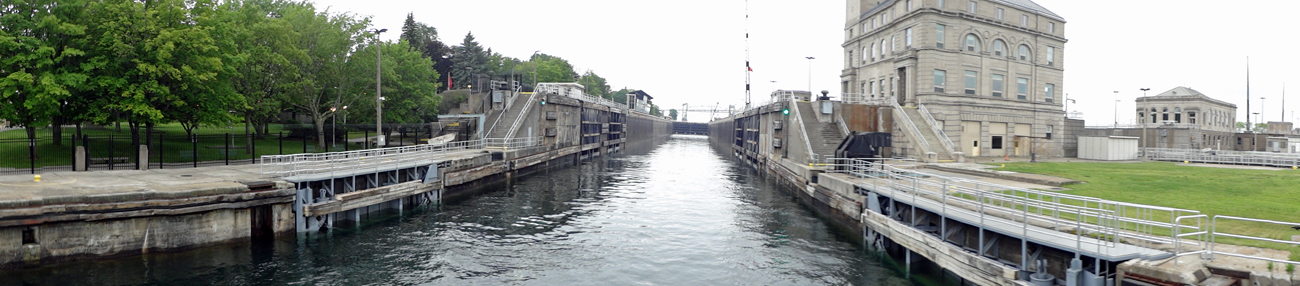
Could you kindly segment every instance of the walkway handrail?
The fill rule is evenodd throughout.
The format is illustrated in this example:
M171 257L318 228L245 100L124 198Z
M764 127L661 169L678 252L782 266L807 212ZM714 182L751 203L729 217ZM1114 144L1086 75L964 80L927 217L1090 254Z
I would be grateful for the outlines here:
M800 134L802 138L808 155L807 158L809 163L817 163L817 156L811 147L811 142L807 134L807 126L802 117L796 101L793 97L788 98L789 109L793 111L795 119L799 120L800 124L798 126L797 130L800 130Z
M1209 248L1206 252L1212 257L1219 254L1243 258L1263 260L1273 262L1300 265L1300 262L1270 258L1266 257L1240 254L1229 252L1221 252L1213 250L1216 242L1217 236L1222 236L1243 239L1295 245L1300 246L1300 242L1282 240L1260 237L1227 233L1221 233L1217 231L1217 223L1220 218L1227 220L1235 220L1262 223L1269 223L1293 227L1300 227L1300 223L1276 221L1270 220L1249 218L1221 215L1216 215L1211 219L1210 241Z
M887 106L889 101L893 101L893 97L879 96L881 97L875 97L868 94L858 93L842 93L842 102L849 104L856 104L874 106Z
M438 145L430 144L336 152L281 155L264 155L260 157L260 170L263 175L281 177L338 172L350 172L358 170L380 169L386 166L394 166L413 163L430 164L442 155L453 151L476 149L515 149L542 145L541 137L529 138L490 138L453 142Z
M512 124L510 128L507 133L506 138L510 138L514 136L520 126L521 126L525 116L529 113L529 108L536 99L539 93L535 92L530 95L529 99L526 104L521 110L516 120Z
M938 137L940 142L948 153L949 154L954 153L955 147L949 136L948 137L943 129L932 116L926 107L922 104L917 103L918 111L926 121Z
M1175 243L1176 237L1155 234L1167 229L1171 235L1177 229L1203 230L1201 226L1180 225L1177 217L1199 215L1199 211L1112 201L1089 197L1021 188L909 170L864 159L833 158L827 160L826 173L844 173L865 178L886 178L899 176L928 177L918 181L917 185L932 188L947 189L954 194L966 194L967 197L955 198L974 201L978 197L977 205L983 208L999 208L1015 210L1033 209L1034 214L1028 219L1056 226L1082 224L1081 228L1090 233L1110 235L1116 243L1121 237L1147 243ZM1083 218L1082 222L1061 218L1063 214ZM1168 220L1157 218L1165 213L1170 214ZM929 192L922 187L921 192Z
M1255 165L1269 166L1286 168L1300 165L1300 153L1280 153L1245 151L1212 150L1194 149L1156 148L1141 148L1147 157L1153 160L1164 161L1228 164Z
M1208 253L1212 247L1201 243L1202 250L1189 252L1181 252L1182 240L1183 237L1192 236L1197 236L1199 242L1205 242L1205 236L1211 235L1211 231L1200 229L1201 230L1189 233L1181 233L1181 227L1173 227L1174 247L1174 261L1175 267L1178 263L1177 257L1194 254L1204 253ZM1200 215L1181 216L1175 219L1175 225L1181 225L1181 221L1185 219L1196 219L1196 224L1199 229L1202 225L1205 219L1208 219L1207 215L1199 214Z
M896 121L901 121L903 126L911 133L912 141L917 143L918 148L921 152L920 156L927 156L924 154L932 151L928 149L931 147L928 142L920 132L919 130L910 119L910 117L903 111L901 106L896 102L891 101L891 106L893 107L894 117ZM903 120L898 120L900 118Z

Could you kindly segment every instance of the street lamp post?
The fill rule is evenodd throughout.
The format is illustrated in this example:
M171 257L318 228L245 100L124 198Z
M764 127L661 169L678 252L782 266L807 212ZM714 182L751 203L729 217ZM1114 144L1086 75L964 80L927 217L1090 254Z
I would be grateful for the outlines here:
M540 51L541 50L536 50L530 58L530 61L534 62L533 63L533 86L534 92L537 92L537 76L538 78L537 69L538 63L536 60L536 56Z
M1259 133L1254 130L1253 126L1247 126L1248 130L1252 130L1250 131L1254 133L1254 136L1251 147L1251 151L1255 151L1257 150ZM1260 113L1258 112L1252 113L1257 117L1256 121L1258 122L1260 117Z
M376 143L376 148L385 145L382 129L382 86L381 82L382 58L381 48L379 45L379 35L382 33L387 31L387 29L370 29L375 35L375 46L377 55L376 62Z
M1142 126L1142 134L1140 137L1140 147L1147 147L1145 143L1147 139L1146 134L1146 120L1144 115L1142 118L1136 121ZM1147 92L1151 88L1140 88L1141 91L1143 91L1143 103L1147 102ZM1144 106L1142 108L1143 112L1141 113L1145 114L1147 113ZM1143 156L1144 161L1146 156Z
M332 121L331 128L331 140L330 145L332 146L336 145L337 131L337 127L336 129L338 114L334 112L337 112L337 108L331 106L330 111L332 114L331 118L333 122Z
M807 89L810 95L809 101L810 99L811 101L812 92L811 83L812 61L816 57L809 56L804 58L809 59L808 64L809 69L808 74L808 89Z
M1115 102L1113 110L1114 122L1114 126L1115 128L1119 128L1118 123L1118 113L1117 108L1118 104L1120 101L1118 98L1118 92L1120 91L1114 91L1115 97Z

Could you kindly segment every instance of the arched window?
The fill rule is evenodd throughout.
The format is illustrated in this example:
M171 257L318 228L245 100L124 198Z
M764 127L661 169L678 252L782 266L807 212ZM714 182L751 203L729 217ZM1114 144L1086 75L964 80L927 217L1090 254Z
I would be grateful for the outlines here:
M993 51L995 56L1005 56L1006 52L1006 43L1001 40L995 40L993 44Z
M1180 107L1176 107L1174 110L1174 119L1175 123L1181 123L1181 112L1182 112Z
M864 48L862 52L862 61L866 62L869 59L868 56L870 53L870 51L866 48Z
M1156 108L1152 107L1150 110L1150 123L1157 123L1157 119L1158 117Z
M886 50L887 45L887 41L883 38L880 43L880 50L881 58L883 59L887 57L887 48Z
M978 52L980 51L980 46L978 38L973 34L967 34L965 41L965 48L967 51Z
M1161 113L1162 117L1161 120L1164 121L1170 120L1169 119L1169 111L1167 107L1163 107Z
M877 54L876 45L873 43L870 48L871 58L872 61L874 61L877 56Z
M1018 55L1017 55L1020 60L1028 60L1032 58L1030 55L1030 50L1028 46L1026 45L1020 45L1018 49Z

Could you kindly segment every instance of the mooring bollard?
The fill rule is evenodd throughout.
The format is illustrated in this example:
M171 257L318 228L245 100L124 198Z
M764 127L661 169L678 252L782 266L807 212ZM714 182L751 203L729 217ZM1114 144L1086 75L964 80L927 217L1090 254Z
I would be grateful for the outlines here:
M34 175L34 181L36 182L40 182L41 180L41 175L37 174L38 175Z

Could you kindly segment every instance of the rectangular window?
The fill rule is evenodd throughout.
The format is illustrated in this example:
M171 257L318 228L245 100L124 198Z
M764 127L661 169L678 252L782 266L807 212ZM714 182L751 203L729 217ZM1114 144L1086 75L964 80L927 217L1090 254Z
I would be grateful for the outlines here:
M977 3L974 1L969 1L968 8L968 12L972 14L975 14L977 11Z
M1054 53L1055 55L1054 47L1047 47L1047 52L1046 57L1048 66L1053 66L1054 62Z
M1055 85L1050 83L1049 83L1045 85L1044 94L1045 102L1049 103L1053 102L1054 98Z
M964 93L970 95L976 94L977 82L977 72L973 71L965 71L964 76L964 80L965 86Z
M883 23L888 23L890 20L890 15L887 13L883 15Z
M1003 20L1004 18L1004 9L1002 8L996 8L995 13L997 21L998 20Z
M945 4L945 0L938 0L938 4L937 7L941 9L944 8Z
M885 95L885 80L883 79L882 78L879 82L880 93L882 96Z
M1022 13L1021 22L1021 26L1027 27L1028 25L1028 15L1023 15Z
M993 74L992 77L992 95L995 97L1002 97L1004 89L1004 75Z
M912 30L913 29L909 28L905 30L905 47L910 47L912 44Z
M867 89L867 92L873 96L877 94L875 92L876 88L875 85L875 81L869 81L869 89Z
M905 1L906 9L909 11L913 9L912 1L910 0Z
M1051 125L1047 125L1046 128L1046 137L1047 139L1051 139L1053 131L1053 126Z
M936 27L936 47L939 48L944 48L945 30L945 26L941 24L937 24Z
M896 36L891 36L890 43L891 48L891 52L896 51Z
M1003 136L992 136L991 148L994 149L1002 149L1003 145Z
M1189 123L1194 124L1196 124L1196 112L1189 112Z
M1048 29L1049 33L1055 33L1055 23L1053 22L1049 22L1048 25Z
M941 70L934 70L934 92L944 92L946 71Z
M1027 99L1028 85L1028 80L1025 78L1017 78L1017 98L1022 100Z

